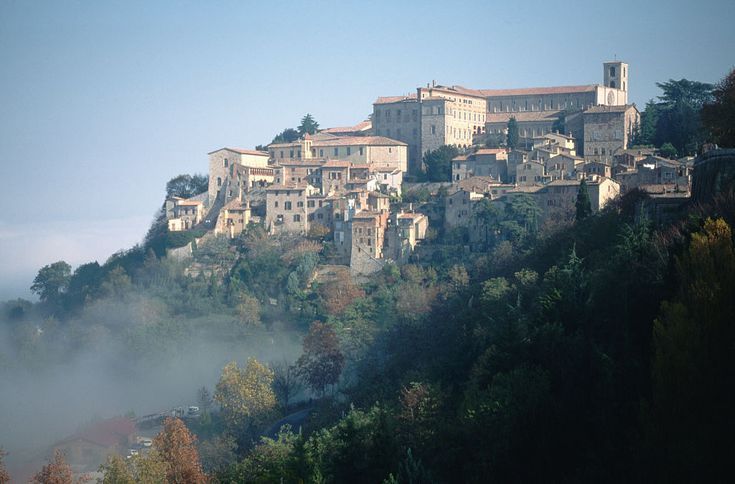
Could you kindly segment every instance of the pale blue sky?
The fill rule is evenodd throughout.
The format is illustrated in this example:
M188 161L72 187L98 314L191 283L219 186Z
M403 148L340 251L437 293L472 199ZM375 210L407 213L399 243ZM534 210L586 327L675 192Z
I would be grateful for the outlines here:
M248 147L267 142L282 128L296 125L301 115L310 111L323 127L351 124L367 117L377 96L407 93L430 81L480 88L524 87L602 82L602 62L616 57L629 62L631 101L641 104L658 94L654 82L679 77L715 82L735 65L735 4L732 0L595 2L579 0L561 2L523 1L322 2L170 1L62 1L0 0L0 180L4 181L0 205L0 300L15 294L27 295L27 288L39 266L62 258L73 264L96 259L103 261L110 253L139 241L162 198L165 181L178 174L206 171L206 153L224 145Z

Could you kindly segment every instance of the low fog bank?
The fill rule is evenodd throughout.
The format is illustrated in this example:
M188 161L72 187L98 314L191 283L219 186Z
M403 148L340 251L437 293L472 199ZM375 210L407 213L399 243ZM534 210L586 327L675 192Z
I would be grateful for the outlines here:
M174 348L134 358L126 358L120 349L104 344L77 356L71 361L40 370L25 369L18 367L0 369L0 386L2 393L0 400L0 446L10 452L9 462L45 452L51 444L74 433L80 426L90 421L134 412L136 416L165 411L174 407L197 404L197 390L204 385L213 393L221 368L231 360L242 362L253 356L262 362L296 360L301 350L301 337L295 330L255 328L244 336L225 341L207 332L206 321L199 317L199 335ZM0 341L8 341L5 334L0 334Z

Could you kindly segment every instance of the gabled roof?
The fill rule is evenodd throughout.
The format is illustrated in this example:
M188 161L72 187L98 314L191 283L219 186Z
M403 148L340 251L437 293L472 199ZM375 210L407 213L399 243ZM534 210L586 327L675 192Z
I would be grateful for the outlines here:
M348 136L346 137L335 137L332 139L327 139L323 140L318 143L314 142L314 147L327 146L358 146L363 145L386 146L408 146L404 142L381 136Z
M320 133L330 134L345 133L354 132L352 133L357 133L369 130L372 126L372 122L370 120L366 120L359 123L353 126L337 127L327 128L320 131Z
M208 154L212 154L221 151L225 150L233 152L240 154L262 156L268 157L269 156L268 152L264 152L255 150L249 150L238 148L224 147L219 149L218 149L208 153Z

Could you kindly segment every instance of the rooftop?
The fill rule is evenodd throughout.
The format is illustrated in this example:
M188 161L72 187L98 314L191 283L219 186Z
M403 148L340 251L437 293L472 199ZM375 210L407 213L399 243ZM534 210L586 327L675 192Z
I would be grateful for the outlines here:
M262 156L269 157L269 153L255 150L250 150L238 148L226 147L218 149L208 153L208 154L212 154L221 151L225 150L241 154L249 155Z
M584 114L594 114L603 113L620 112L624 112L631 108L638 110L633 103L628 105L610 106L599 105L591 107L584 111Z
M415 93L403 96L392 96L378 97L374 104L386 104L398 102L409 101L416 101L417 98Z

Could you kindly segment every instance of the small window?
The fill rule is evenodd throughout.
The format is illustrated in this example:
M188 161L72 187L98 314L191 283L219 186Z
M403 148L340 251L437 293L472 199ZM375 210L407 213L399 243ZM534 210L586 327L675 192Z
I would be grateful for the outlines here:
M334 154L334 156L338 156L338 148L335 147L333 152Z
M300 222L301 220L301 216L299 214L295 214L293 217L293 221L296 222Z
M347 156L351 155L351 147L347 147L346 150L346 154Z
M229 162L227 158L225 158L224 157L223 162L224 167L228 167L229 166Z
M292 202L290 201L286 201L284 204L284 209L287 210L291 210L292 208Z

